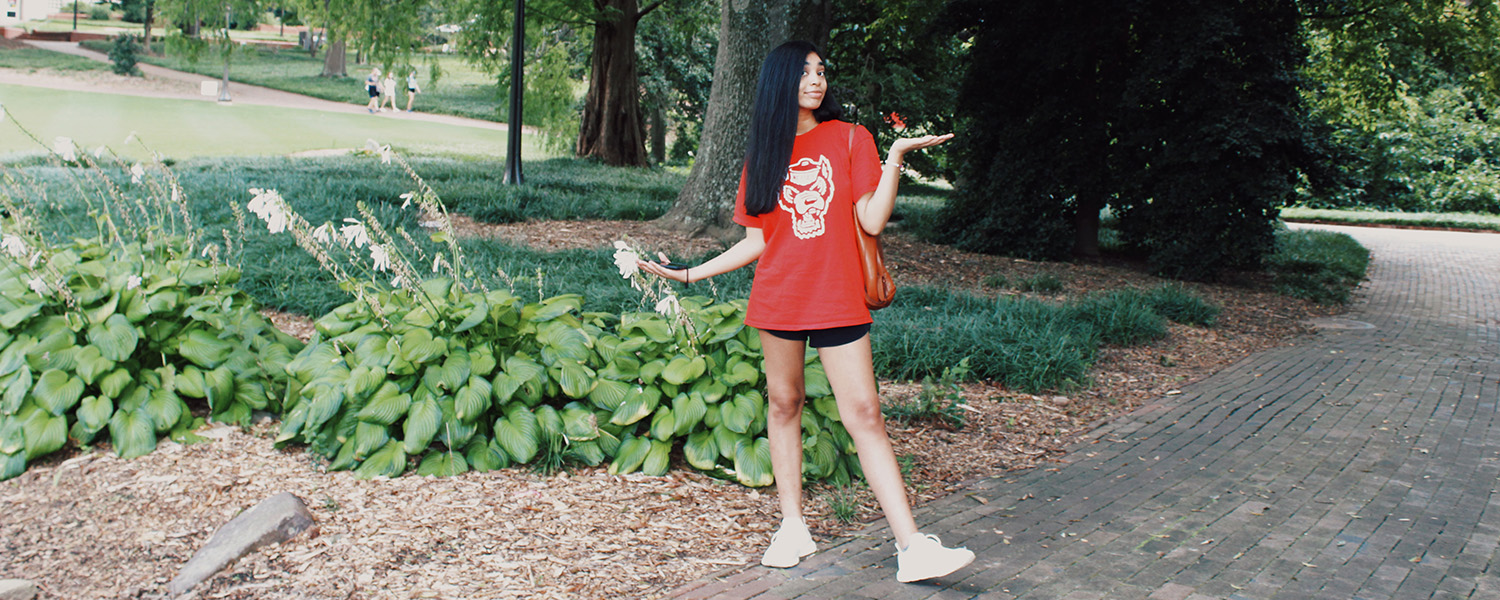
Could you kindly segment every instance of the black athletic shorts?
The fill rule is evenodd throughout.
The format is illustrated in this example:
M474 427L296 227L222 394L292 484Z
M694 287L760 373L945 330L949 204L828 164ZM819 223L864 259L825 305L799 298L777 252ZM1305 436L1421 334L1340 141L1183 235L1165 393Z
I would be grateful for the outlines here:
M379 88L376 86L367 86L368 93L370 98L375 98L379 96Z
M820 348L841 346L858 340L868 334L871 328L870 324L810 330L798 330L792 331L763 329L767 334L783 339L807 342L811 347Z

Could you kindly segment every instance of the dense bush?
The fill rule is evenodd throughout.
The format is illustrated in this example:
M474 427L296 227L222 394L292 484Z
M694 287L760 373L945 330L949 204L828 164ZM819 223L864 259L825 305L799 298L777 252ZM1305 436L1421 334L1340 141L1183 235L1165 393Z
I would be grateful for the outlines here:
M676 322L654 313L581 313L582 299L572 294L526 305L509 291L464 292L447 280L430 280L418 291L383 292L377 305L349 303L318 320L316 337L286 368L292 376L280 441L298 440L332 459L330 469L354 469L360 476L396 476L407 470L408 458L421 457L418 473L443 475L529 463L555 467L565 459L589 465L610 464L611 473L666 473L672 448L680 445L688 463L699 469L727 471L744 485L761 486L772 483L766 428L767 403L761 393L759 336L743 324L744 302L720 303L697 297L681 300L689 323ZM859 472L852 441L842 426L821 366L808 367L807 385L809 408L804 419L805 475L844 483Z
M140 76L140 71L137 65L137 55L140 50L140 45L136 40L135 36L127 34L122 34L114 38L108 56L113 64L113 70L116 74Z
M1447 85L1422 96L1401 94L1388 114L1372 115L1363 123L1340 123L1332 128L1326 142L1330 152L1341 158L1325 184L1302 189L1298 202L1309 207L1369 208L1415 212L1470 212L1500 214L1500 128L1491 123L1484 106L1462 88Z
M1277 235L1276 252L1267 259L1267 268L1273 276L1279 293L1328 304L1347 302L1352 291L1365 277L1370 255L1368 250L1346 234L1314 230L1282 230Z
M7 254L0 258L0 438L0 480L23 473L27 463L61 448L69 441L88 444L107 429L115 451L126 458L153 451L160 435L186 436L202 422L192 412L202 409L214 421L248 424L252 410L277 411L287 378L283 368L302 344L275 329L260 316L253 301L231 287L239 273L226 266L192 258L182 239L109 247L95 241L79 241L58 248L21 251L20 238L7 233Z

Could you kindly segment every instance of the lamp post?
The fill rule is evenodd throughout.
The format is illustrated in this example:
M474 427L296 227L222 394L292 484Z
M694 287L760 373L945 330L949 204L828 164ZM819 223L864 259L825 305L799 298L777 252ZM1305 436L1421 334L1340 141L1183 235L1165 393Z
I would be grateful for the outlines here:
M523 183L521 167L522 103L524 35L524 0L515 0L515 5L511 51L511 83L508 122L508 140L504 184L519 185Z

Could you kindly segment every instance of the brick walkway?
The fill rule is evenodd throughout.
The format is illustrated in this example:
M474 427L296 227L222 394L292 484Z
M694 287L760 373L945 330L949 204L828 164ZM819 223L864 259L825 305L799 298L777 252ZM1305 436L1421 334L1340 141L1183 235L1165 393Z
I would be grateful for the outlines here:
M1375 253L1369 281L1348 314L1297 345L1252 356L1174 396L1160 399L1094 432L1073 449L1061 471L1034 470L981 481L917 512L921 528L979 553L975 565L945 580L926 584L897 584L889 531L879 523L852 539L821 550L794 570L758 568L722 574L676 591L677 598L799 598L1128 600L1500 598L1500 418L1500 235L1326 227L1352 234Z

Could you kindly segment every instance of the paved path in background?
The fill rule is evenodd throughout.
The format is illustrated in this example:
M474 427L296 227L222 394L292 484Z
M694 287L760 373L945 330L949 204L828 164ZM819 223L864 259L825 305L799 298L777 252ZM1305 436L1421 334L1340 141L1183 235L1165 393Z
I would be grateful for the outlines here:
M675 592L675 598L802 598L1115 600L1500 598L1500 416L1500 234L1320 227L1349 233L1375 253L1369 280L1348 314L1296 345L1252 356L1172 397L1162 398L1095 431L1068 454L1069 463L980 481L917 512L921 528L978 552L975 565L939 582L897 584L889 530L880 522L854 538L823 549L794 570L748 569L703 580Z
M131 85L127 82L113 86L95 81L88 81L63 75L47 76L34 76L15 70L0 77L0 83L4 83L71 90L196 100L216 102L218 95L204 96L200 94L200 83L207 81L219 82L219 78L174 70L144 63L137 63L147 79L154 80L160 85ZM366 113L370 118L392 118L481 128L502 131L507 130L507 124L455 116L424 113L386 112L370 115L364 105L338 102L232 81L229 86L232 103L309 109L352 114ZM106 55L79 47L79 43L26 40L32 46L52 51L79 56L108 63ZM351 98L366 96L362 78L349 80ZM404 92L396 98L401 106L405 106ZM422 98L419 94L414 108L421 109Z

